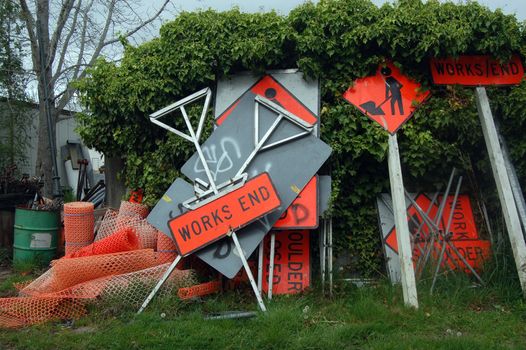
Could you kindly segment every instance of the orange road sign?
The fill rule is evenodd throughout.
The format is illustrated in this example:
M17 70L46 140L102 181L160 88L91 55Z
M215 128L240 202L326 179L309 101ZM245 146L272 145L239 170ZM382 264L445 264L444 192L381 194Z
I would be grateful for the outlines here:
M421 91L421 85L402 74L398 68L389 62L385 65L379 65L376 75L358 79L352 85L343 95L345 99L356 107L369 118L378 123L391 134L395 134L398 129L413 115L419 104L429 97L430 91Z
M310 260L310 230L300 230L298 231L276 231L276 235L272 289L274 295L283 294L295 294L303 291L310 287L310 275L311 271ZM270 241L270 234L265 237L264 273L262 283L263 291L268 292Z
M524 76L524 69L520 57L515 54L509 61L501 62L488 56L461 56L457 58L434 58L430 60L430 66L434 84L442 85L449 84L456 84L470 86L493 85L512 85L519 84L522 80Z
M318 226L318 219L319 215L318 210L318 176L316 175L311 179L299 194L298 196L282 215L278 221L274 224L273 229L285 230L312 229L316 229Z
M451 241L468 240L472 241L480 239L476 226L469 195L460 194L457 199L453 214L450 229L451 237ZM420 214L412 204L407 210L407 216L410 232L413 236L421 224L421 236L428 236L431 230ZM427 195L423 194L419 194L415 199L416 202L425 213L429 210L429 217L434 219L438 211L438 205L442 200L442 196L439 196L436 202L430 210L431 201ZM452 207L454 196L450 195L438 224L439 229L445 230ZM396 229L394 226L386 237L385 243L398 254L398 248L396 236ZM421 237L414 237L415 242L420 243L424 239Z
M221 125L238 105L242 98L247 94L259 95L269 99L305 121L311 124L317 123L318 119L315 114L311 111L297 98L275 79L270 75L265 75L259 80L215 120L217 125Z
M175 242L177 250L181 256L186 256L226 236L229 232L237 230L273 211L281 205L281 201L267 172L263 173L246 182L243 186L231 192L226 194L203 206L183 214L169 221L168 225Z

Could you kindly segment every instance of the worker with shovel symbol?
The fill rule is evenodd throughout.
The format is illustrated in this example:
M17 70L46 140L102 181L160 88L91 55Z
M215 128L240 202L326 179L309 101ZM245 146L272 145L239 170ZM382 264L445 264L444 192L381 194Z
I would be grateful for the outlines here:
M378 105L377 107L375 101L369 101L364 103L360 105L368 114L373 115L385 115L385 113L381 107L389 100L391 100L391 115L395 116L395 104L398 104L399 115L403 116L404 112L402 100L401 90L403 86L398 80L391 76L392 72L389 67L385 67L381 69L382 77L385 83L386 90L385 91L385 100Z

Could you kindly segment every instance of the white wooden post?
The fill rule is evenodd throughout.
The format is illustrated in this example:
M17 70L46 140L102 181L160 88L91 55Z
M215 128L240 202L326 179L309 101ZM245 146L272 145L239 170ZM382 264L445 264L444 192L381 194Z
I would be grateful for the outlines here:
M403 291L404 304L411 307L418 308L418 300L412 256L412 252L408 227L406 209L405 196L397 139L396 135L389 135L389 142L388 163L391 191L391 195L393 203L393 211L397 236L398 249L398 253L400 261L401 273L401 280Z
M488 151L491 164L506 225L516 265L517 270L523 293L526 297L526 244L522 235L521 226L510 183L496 129L485 88L483 87L476 87L476 93L477 107L483 133Z
M231 236L243 265L246 273L258 302L261 311L265 312L267 311L255 280L253 276L243 251L238 240L236 232L231 232Z
M272 299L273 289L273 282L275 259L275 231L271 231L270 242L270 251L269 264L268 281L267 286L268 284L268 299L270 300Z

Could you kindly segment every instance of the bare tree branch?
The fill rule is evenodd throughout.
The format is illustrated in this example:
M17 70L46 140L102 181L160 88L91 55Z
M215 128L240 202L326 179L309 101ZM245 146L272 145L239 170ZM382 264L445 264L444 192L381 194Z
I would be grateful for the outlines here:
M77 67L74 71L73 76L74 78L78 76L78 73L80 69L80 66L84 57L84 50L86 42L86 35L88 26L89 18L89 12L93 6L94 0L91 0L91 1L83 12L83 20L82 31L80 37L80 45L76 67Z
M122 35L123 38L127 38L131 36L140 30L144 27L152 22L159 17L159 16L164 10L167 5L170 1L171 0L165 0L165 1L161 7L154 16L151 17L141 23L136 27L132 30ZM117 42L121 39L117 38L113 38L112 40L105 42L103 46L106 46Z
M76 30L78 15L81 9L82 4L82 0L79 0L75 10L74 15L72 22L71 27L67 35L63 44L62 45L62 49L60 55L59 62L56 69L56 73L54 75L54 81L57 81L56 76L62 74L62 68L64 64L66 52L68 51L70 41L72 37Z
M40 72L40 62L37 54L34 54L38 52L38 41L36 35L36 28L35 21L29 9L25 0L20 0L20 4L22 11L22 16L26 24L29 39L32 53L33 68L35 72Z
M89 63L90 65L94 64L104 46L106 46L105 42L106 38L112 19L115 8L116 0L112 0L109 6L108 12L105 25L101 35L100 34L100 39L98 44L95 50ZM74 76L76 79L78 76L78 70Z
M57 48L58 43L60 39L65 25L69 17L74 4L74 0L66 0L63 4L59 15L55 30L52 36L49 49L48 59L46 63L46 67L51 66L53 63L56 54Z
M74 70L78 70L81 68L89 67L89 64L83 63L79 64L71 65L63 69L62 71L58 72L55 73L52 79L52 83L54 84L55 83L59 80L62 79L63 74L67 73L69 71Z

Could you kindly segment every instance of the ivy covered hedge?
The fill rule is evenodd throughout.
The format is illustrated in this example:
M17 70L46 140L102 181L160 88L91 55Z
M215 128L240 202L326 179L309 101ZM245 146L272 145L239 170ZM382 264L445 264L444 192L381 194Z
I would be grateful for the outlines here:
M505 60L514 52L526 57L526 25L499 11L493 12L475 2L461 5L436 1L404 0L378 7L367 0L323 0L316 4L307 3L296 8L286 17L273 12L248 14L235 10L219 13L211 10L191 13L184 12L161 28L159 37L138 47L126 45L124 58L117 64L101 59L89 72L88 77L77 83L84 104L91 113L79 115L81 136L88 145L108 155L122 155L126 162L125 181L130 188L144 188L146 202L152 206L178 175L178 170L194 150L191 144L149 123L148 114L203 87L213 87L217 78L247 70L262 72L266 69L298 68L307 74L322 79L321 137L332 146L334 151L330 162L333 176L335 231L338 248L350 251L356 258L354 267L368 274L381 270L380 244L374 200L376 194L389 189L386 162L387 134L342 99L341 95L354 79L373 73L379 64L390 58L406 73L431 90L432 97L398 133L406 186L411 190L434 190L437 184L445 182L453 165L469 174L466 189L478 197L479 189L494 188L471 88L432 86L428 65L429 58L465 54L488 54ZM526 173L526 139L521 136L526 118L526 83L520 86L490 89L489 93L522 179Z

